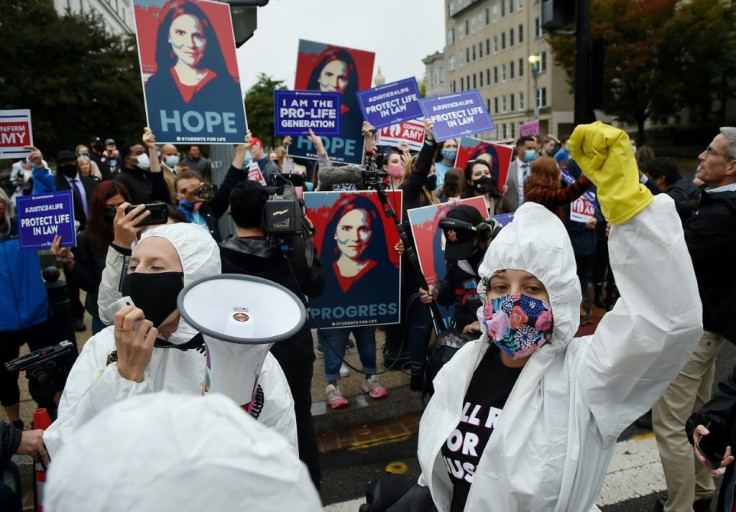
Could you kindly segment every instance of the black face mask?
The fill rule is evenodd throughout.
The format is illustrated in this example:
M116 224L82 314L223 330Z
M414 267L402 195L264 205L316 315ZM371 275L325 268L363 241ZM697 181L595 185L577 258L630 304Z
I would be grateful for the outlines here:
M433 191L437 188L437 175L427 176L425 183L425 187L426 187L428 191L432 192Z
M141 273L134 273L126 274L122 288L123 295L129 296L137 307L143 310L146 319L151 321L155 327L159 327L162 322L177 308L177 298L179 293L183 288L183 272Z
M481 194L485 194L491 191L493 187L493 179L487 176L482 177L473 181L473 189Z
M74 164L65 164L57 166L57 170L58 172L71 179L76 177L77 173L77 166Z

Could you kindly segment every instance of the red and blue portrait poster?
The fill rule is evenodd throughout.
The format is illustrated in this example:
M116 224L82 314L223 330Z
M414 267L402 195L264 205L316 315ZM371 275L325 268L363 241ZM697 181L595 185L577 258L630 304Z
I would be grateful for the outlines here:
M155 134L157 142L174 143L229 144L241 142L247 129L244 103L240 87L230 9L227 4L206 0L134 0L134 11L139 55L148 125Z
M503 187L506 183L509 166L512 160L514 151L513 147L469 137L462 137L459 146L455 166L463 169L469 160L485 159L489 164L498 185L499 191L503 192Z
M294 90L316 90L338 92L342 95L340 128L342 133L338 136L323 137L325 148L331 161L361 165L363 156L363 137L361 131L363 118L356 92L370 88L371 84L375 54L371 52L300 39ZM289 148L289 156L316 159L316 152L311 142L305 136L297 136Z
M315 324L321 328L334 328L397 323L400 318L400 257L394 248L400 239L395 224L386 214L376 191L360 191L356 192L308 192L303 194L308 216L316 228L314 241L326 283L321 295L310 299L310 308ZM388 201L400 217L402 196L400 191L388 191Z

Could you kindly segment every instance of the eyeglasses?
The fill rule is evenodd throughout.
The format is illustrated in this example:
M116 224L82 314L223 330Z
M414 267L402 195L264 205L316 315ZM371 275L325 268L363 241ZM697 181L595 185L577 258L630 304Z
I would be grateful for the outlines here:
M732 160L736 160L736 158L732 157L726 153L715 150L710 146L708 146L706 150L707 155L716 156L722 156L728 159Z

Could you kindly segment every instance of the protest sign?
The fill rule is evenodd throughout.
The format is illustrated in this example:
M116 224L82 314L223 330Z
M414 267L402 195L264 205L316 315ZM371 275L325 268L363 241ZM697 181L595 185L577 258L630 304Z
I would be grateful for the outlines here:
M424 116L431 119L434 123L433 131L437 142L473 134L495 130L494 126L478 90L471 90L446 96L439 96L419 100Z
M499 224L503 227L507 226L509 224L513 221L514 217L514 213L508 213L504 214L501 214L492 216L492 218L499 222Z
M17 109L13 110L0 110L0 159L11 159L25 157L31 152L24 147L33 145L31 122L31 112L27 109Z
M134 16L148 125L160 143L187 143L228 144L241 143L247 128L243 98L240 86L230 8L227 4L208 0L184 0L173 3L166 0L134 0Z
M364 120L367 121L377 129L420 117L423 113L418 101L421 97L415 77L387 84L371 89L357 93Z
M310 128L317 135L340 135L340 112L341 98L338 92L274 90L274 95L275 134L279 136L294 135L307 135Z
M506 182L509 166L512 160L514 151L513 147L486 141L470 137L462 137L456 158L455 167L464 168L468 161L480 159L486 160L489 164L498 186L499 191L503 192L503 188Z
M579 197L571 203L570 220L573 221L585 223L595 217L595 204L583 197Z
M400 146L403 141L407 143L410 150L414 151L418 151L423 147L425 133L424 122L419 120L410 120L395 124L381 128L377 130L377 145L382 146Z
M17 196L16 201L20 248L35 250L49 248L52 244L54 238L57 234L62 237L61 246L72 247L76 245L76 232L74 220L74 212L72 192L68 190L41 195Z
M315 324L322 328L333 328L398 323L400 318L400 258L394 247L399 241L399 235L392 219L385 215L377 193L373 191L355 192L304 192L304 200L308 216L316 228L314 241L325 279L325 286L320 296L310 298L310 308ZM388 191L388 199L397 214L401 214L401 191Z
M530 122L521 124L520 127L520 136L539 135L539 121L535 120Z
M323 143L331 161L361 165L363 156L363 137L361 132L362 118L356 93L360 90L368 89L371 83L375 53L310 41L300 40L295 83L294 90L311 90L339 92L342 100L340 126L340 135L323 137ZM289 148L289 156L316 159L316 150L306 136L296 136Z

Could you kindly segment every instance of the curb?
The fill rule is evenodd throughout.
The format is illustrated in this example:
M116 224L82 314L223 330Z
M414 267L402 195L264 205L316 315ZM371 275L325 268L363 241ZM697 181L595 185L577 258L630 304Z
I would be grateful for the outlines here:
M313 402L311 410L314 429L316 434L338 428L356 427L382 420L393 418L403 415L422 411L425 407L421 399L421 393L410 390L408 385L389 389L389 394L385 399L375 400L361 394L348 398L349 406L336 410L330 409L325 401Z

